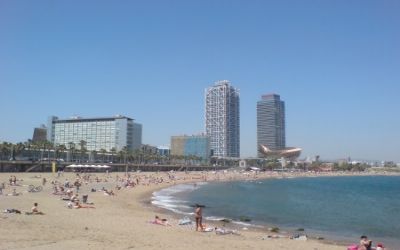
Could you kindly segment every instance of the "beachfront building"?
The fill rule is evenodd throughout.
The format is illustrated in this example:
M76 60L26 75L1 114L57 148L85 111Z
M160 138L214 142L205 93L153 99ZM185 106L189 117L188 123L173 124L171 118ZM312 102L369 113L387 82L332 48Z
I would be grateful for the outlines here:
M168 146L157 146L158 154L158 155L163 156L169 156L170 154L170 147Z
M194 135L190 136L185 135L181 136L171 136L171 149L170 154L177 156L194 156L199 157L203 161L208 161L210 157L210 138L205 135Z
M73 147L79 149L82 140L86 142L85 148L89 151L99 151L103 149L110 151L114 150L119 151L125 147L133 150L135 145L141 145L141 125L135 127L134 119L119 115L114 117L107 117L87 118L75 117L68 119L60 119L54 116L49 117L47 129L47 140L51 142L55 145L64 145L68 148Z
M158 150L157 146L146 144L142 144L140 148L140 150L143 154L154 155L158 154Z
M259 149L261 145L266 147L271 150L280 150L285 148L285 106L284 101L280 100L280 96L276 94L270 94L266 95L263 95L261 100L257 102L257 148ZM258 150L258 156L262 158L263 153Z
M48 140L47 139L47 127L46 129L45 125L40 126L42 127L34 128L34 132L32 138L32 142L35 143Z
M205 121L206 133L210 140L210 146L214 156L219 157L240 157L240 127L239 104L239 90L230 85L230 81L224 80L216 82L214 86L207 88L205 92Z
M142 145L142 124L141 124L134 122L133 123L133 136L132 149L140 149Z

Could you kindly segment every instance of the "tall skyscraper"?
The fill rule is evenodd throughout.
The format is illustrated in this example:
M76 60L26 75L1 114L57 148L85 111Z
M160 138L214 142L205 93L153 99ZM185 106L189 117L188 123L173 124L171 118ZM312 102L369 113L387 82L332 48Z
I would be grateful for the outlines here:
M264 145L273 150L278 150L286 148L285 137L285 106L284 101L280 100L280 96L276 94L270 94L268 95L263 95L261 100L257 102L257 149L260 145ZM259 151L258 155L262 156Z
M239 103L239 91L230 85L230 81L224 80L216 82L214 86L207 88L205 92L205 119L206 133L210 139L210 147L213 152L213 156L222 157L240 157L240 126Z

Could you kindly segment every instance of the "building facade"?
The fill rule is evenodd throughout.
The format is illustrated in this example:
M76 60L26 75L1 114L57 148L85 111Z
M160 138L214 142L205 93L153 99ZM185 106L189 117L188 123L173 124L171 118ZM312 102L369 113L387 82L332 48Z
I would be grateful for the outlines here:
M163 156L169 156L170 154L170 147L166 146L157 146L158 151L158 155Z
M263 95L261 100L257 102L257 149L262 145L266 146L272 150L280 150L286 148L285 135L285 106L284 101L280 100L280 96L276 94L271 94L267 95ZM262 156L259 151L258 156L260 157Z
M133 136L132 149L140 149L142 145L142 124L141 124L134 122L133 125Z
M32 142L34 143L44 141L48 140L47 139L47 129L43 124L42 126L38 128L34 128L34 132L32 138Z
M210 157L210 137L203 135L198 135L188 136L171 136L171 146L170 153L171 155L186 156L195 156L199 157L204 161L208 161Z
M84 118L76 117L69 119L58 119L58 117L53 116L48 118L47 135L47 140L57 145L63 144L68 148L73 146L78 149L82 140L86 142L85 148L89 151L99 151L103 149L110 151L113 149L119 151L126 147L129 149L133 149L133 147L140 142L134 142L134 139L141 140L141 124L140 127L140 132L136 131L133 119L124 116L89 118ZM140 136L134 136L135 133L140 133Z
M207 88L205 92L205 121L206 133L210 140L210 146L214 156L219 157L240 157L240 124L239 101L239 90L231 86L229 81L224 80L216 82L214 86Z

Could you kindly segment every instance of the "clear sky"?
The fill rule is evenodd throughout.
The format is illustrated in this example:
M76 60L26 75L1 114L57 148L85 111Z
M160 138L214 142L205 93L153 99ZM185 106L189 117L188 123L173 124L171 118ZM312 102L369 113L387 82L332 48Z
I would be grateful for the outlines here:
M303 147L302 157L320 155L324 159L344 158L400 161L400 1L395 0L275 1L221 1L160 1L17 1L5 0L0 2L0 141L22 142L32 137L34 127L46 122L49 114L65 118L75 115L87 117L123 114L143 124L143 143L157 145L169 145L171 135L194 134L204 131L204 90L218 80L227 79L240 90L241 118L241 156L256 156L256 103L265 93L278 93L286 103L287 145Z

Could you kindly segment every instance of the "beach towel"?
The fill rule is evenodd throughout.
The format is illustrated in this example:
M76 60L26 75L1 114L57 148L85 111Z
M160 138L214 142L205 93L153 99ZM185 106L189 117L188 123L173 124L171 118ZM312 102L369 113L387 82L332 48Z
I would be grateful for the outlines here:
M209 227L206 228L202 231L205 232L212 232L214 229L215 228Z
M355 244L349 246L348 245L347 250L358 250L358 246Z
M44 215L44 213L40 212L40 213L26 212L24 213L27 215Z
M186 217L184 218L180 220L179 219L178 225L188 225L192 224L192 221L188 218Z

